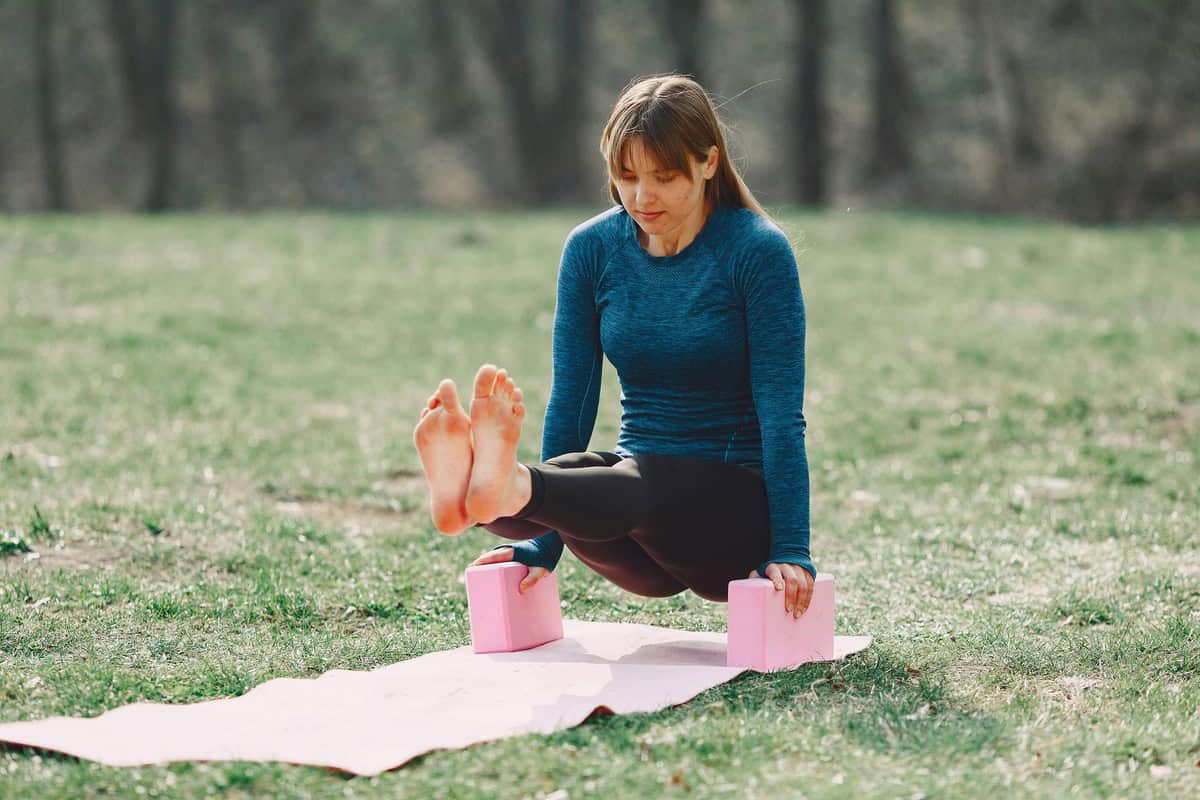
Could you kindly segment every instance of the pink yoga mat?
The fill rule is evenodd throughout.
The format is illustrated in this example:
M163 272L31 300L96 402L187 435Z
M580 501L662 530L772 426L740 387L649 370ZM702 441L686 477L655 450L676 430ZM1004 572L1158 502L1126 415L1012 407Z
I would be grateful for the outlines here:
M564 638L518 653L474 654L470 645L425 655L369 671L332 670L314 679L272 679L238 697L181 705L138 703L112 710L94 718L57 718L0 724L0 743L41 747L117 767L180 761L277 761L328 767L363 775L376 775L434 749L453 748L530 732L549 733L576 725L600 708L614 713L647 712L678 704L738 675L744 669L725 666L725 633L685 631L639 624L592 622L564 619ZM868 647L870 636L838 636L834 653L838 659Z

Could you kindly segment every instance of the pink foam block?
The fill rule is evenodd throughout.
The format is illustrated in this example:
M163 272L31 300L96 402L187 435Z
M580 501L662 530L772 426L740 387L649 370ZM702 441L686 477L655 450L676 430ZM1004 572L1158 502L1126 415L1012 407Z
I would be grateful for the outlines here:
M750 668L759 671L771 671L810 662L834 659L834 576L827 573L817 573L811 603L805 612L797 619L784 609L786 591L775 589L772 581L757 577L730 581L728 599L727 665Z
M526 565L516 562L503 562L468 567L465 572L472 643L474 653L507 652L528 649L563 637L563 627L557 583L555 573L548 573L522 595L517 588L530 569Z

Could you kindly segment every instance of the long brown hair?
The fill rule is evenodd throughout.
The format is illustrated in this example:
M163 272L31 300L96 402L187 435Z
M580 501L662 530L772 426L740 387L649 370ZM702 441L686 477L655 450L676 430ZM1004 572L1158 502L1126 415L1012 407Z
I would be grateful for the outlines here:
M633 80L620 96L601 135L600 150L607 162L610 195L617 204L621 202L614 178L622 172L621 159L630 140L639 136L643 146L663 168L680 170L690 178L693 162L707 160L709 148L715 144L719 151L716 171L705 187L705 199L710 210L726 207L747 208L765 217L771 218L752 194L730 159L720 121L708 95L701 85L689 77L673 73Z

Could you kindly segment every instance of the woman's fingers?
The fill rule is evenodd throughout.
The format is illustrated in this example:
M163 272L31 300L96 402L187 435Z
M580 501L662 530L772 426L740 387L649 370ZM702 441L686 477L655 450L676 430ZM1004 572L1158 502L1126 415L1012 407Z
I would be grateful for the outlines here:
M801 579L797 576L793 570L789 570L786 578L787 604L788 610L792 613L794 618L798 618L802 611L799 605L801 594Z
M807 609L810 603L812 591L811 576L802 568L792 565L783 565L786 585L786 593L785 608L795 618L799 618Z
M534 566L529 568L529 572L519 585L518 589L519 593L523 593L534 586L539 580L550 572L546 568Z
M765 568L766 577L773 582L776 591L784 591L785 612L792 613L795 606L796 587L794 583L795 579L786 564L772 563Z
M777 591L785 589L786 585L781 564L773 563L768 565L765 571L767 579L772 581Z
M801 615L807 610L811 602L813 590L813 581L811 576L807 571L799 567L795 567L797 588L793 601L794 616L798 618Z
M485 552L472 562L471 566L512 561L514 554L513 548L508 546ZM519 593L523 593L533 586L550 571L542 567L529 567L528 574L523 578L518 587Z
M811 602L815 592L815 578L805 570L804 573L804 578L807 592L805 600L805 607L806 611Z
M777 591L784 591L785 612L792 614L794 618L799 618L808 608L811 602L813 587L813 581L811 575L801 567L790 564L771 563L766 567L765 572L768 579L772 581ZM748 577L757 577L757 570L752 570Z
M471 563L471 566L511 561L513 558L513 548L509 547L505 547L486 552L480 555L476 560Z

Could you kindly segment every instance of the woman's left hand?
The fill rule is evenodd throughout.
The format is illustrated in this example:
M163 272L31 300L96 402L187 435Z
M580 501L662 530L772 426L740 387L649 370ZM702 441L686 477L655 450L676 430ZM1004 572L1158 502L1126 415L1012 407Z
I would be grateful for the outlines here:
M785 610L797 618L807 610L811 601L814 582L810 573L802 567L787 563L771 563L765 569L766 577L773 582L776 590L786 590L785 601ZM750 578L761 577L756 568L749 573Z

